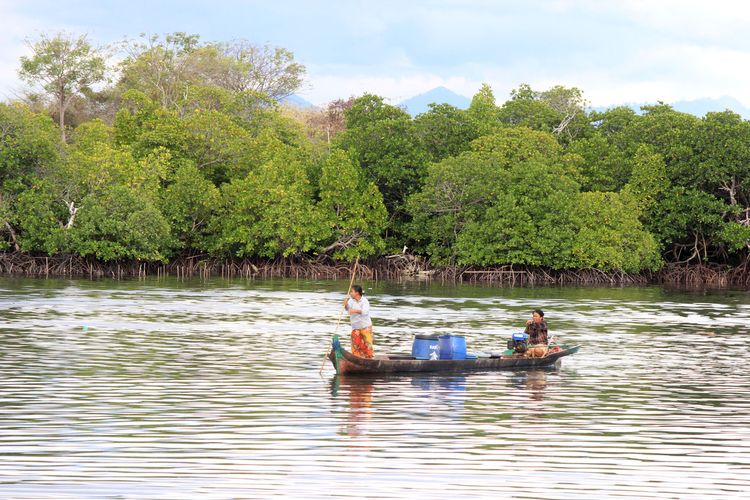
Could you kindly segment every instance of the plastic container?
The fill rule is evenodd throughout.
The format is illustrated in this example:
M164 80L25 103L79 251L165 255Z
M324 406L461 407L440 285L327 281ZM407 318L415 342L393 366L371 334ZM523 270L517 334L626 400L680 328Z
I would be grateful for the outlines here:
M444 335L439 337L439 359L443 360L446 359L461 360L466 359L466 342L464 336L452 335Z
M412 355L415 359L426 360L433 359L436 357L430 355L438 352L439 344L439 336L421 335L415 335L412 347Z

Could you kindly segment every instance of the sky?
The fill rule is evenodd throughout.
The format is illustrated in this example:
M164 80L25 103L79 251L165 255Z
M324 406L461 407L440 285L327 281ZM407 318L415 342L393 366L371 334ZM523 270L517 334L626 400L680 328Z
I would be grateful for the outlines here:
M131 0L124 2L101 0L0 0L0 100L13 99L25 88L17 76L19 57L30 52L25 42L45 33L65 32L87 35L93 44L104 45L141 35L182 31L199 35L203 41L226 41L238 39L288 48L307 69L307 79L299 95L316 105L370 91L394 104L441 85L470 98L484 82L490 85L500 103L522 82L542 91L556 84L580 88L592 107L660 101L668 102L729 96L750 107L750 2L727 0L698 1L688 0L434 0L321 1L253 0Z

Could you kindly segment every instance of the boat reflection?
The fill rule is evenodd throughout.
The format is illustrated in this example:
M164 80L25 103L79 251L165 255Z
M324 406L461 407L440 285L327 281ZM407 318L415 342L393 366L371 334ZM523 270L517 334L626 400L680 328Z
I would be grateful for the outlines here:
M388 414L395 412L410 412L414 414L439 414L442 421L473 419L479 407L487 409L503 401L525 401L543 402L550 387L559 384L559 370L551 368L498 373L492 372L447 375L423 374L379 376L345 376L335 375L330 382L330 393L335 400L347 403L343 406L341 434L355 437L367 435L369 425L376 411ZM535 410L544 411L542 405Z
M394 405L415 407L426 411L440 407L447 418L461 419L467 392L466 377L461 375L441 376L421 374L408 376L400 375L369 377L365 376L355 376L349 377L336 375L331 379L330 386L331 395L335 398L348 398L348 405L344 433L353 437L366 435L367 425L372 417L373 395L380 393L380 398L375 403L381 407L392 409Z
M531 371L514 372L509 381L510 386L516 389L527 391L530 398L537 401L544 400L545 390L548 386L548 375L555 370L533 370Z
M338 397L342 391L348 398L348 411L346 417L346 422L344 426L346 434L352 437L362 436L366 434L366 425L371 417L372 395L373 397L374 384L372 379L362 378L343 378L336 374L331 382L331 393L333 397Z

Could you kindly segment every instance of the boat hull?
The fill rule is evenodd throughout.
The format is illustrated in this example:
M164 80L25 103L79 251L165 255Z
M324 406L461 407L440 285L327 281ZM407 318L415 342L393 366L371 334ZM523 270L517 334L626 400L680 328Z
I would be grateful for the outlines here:
M403 357L376 356L375 358L361 358L340 347L332 348L328 356L339 375L354 374L375 374L412 373L486 371L521 369L529 369L553 365L561 358L578 352L579 346L565 347L561 350L547 355L541 358L528 358L514 355L506 356L457 360L420 360Z

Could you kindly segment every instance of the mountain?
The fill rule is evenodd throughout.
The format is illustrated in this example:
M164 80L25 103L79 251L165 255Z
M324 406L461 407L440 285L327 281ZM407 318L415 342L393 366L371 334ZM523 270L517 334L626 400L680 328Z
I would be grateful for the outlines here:
M281 100L281 103L294 106L301 108L311 108L315 106L305 99L295 94L291 95L286 97Z
M743 106L740 102L733 98L728 96L723 96L717 99L706 98L688 101L677 101L671 105L675 110L691 114L700 117L704 116L707 112L719 112L728 109L740 115L745 119L750 119L750 108Z
M718 98L704 98L693 100L685 100L668 103L673 109L699 117L703 117L707 112L720 112L728 109L738 114L744 119L750 119L750 108L746 107L733 97L725 96ZM630 108L639 113L641 112L641 106L643 106L656 103L624 103L619 105L602 106L591 108L596 111L603 111L618 106L625 106Z
M461 109L467 109L471 102L471 99L456 93L445 87L440 86L432 89L424 93L415 96L401 102L399 106L404 107L408 113L414 116L429 110L428 104L435 103L441 104L446 103Z

